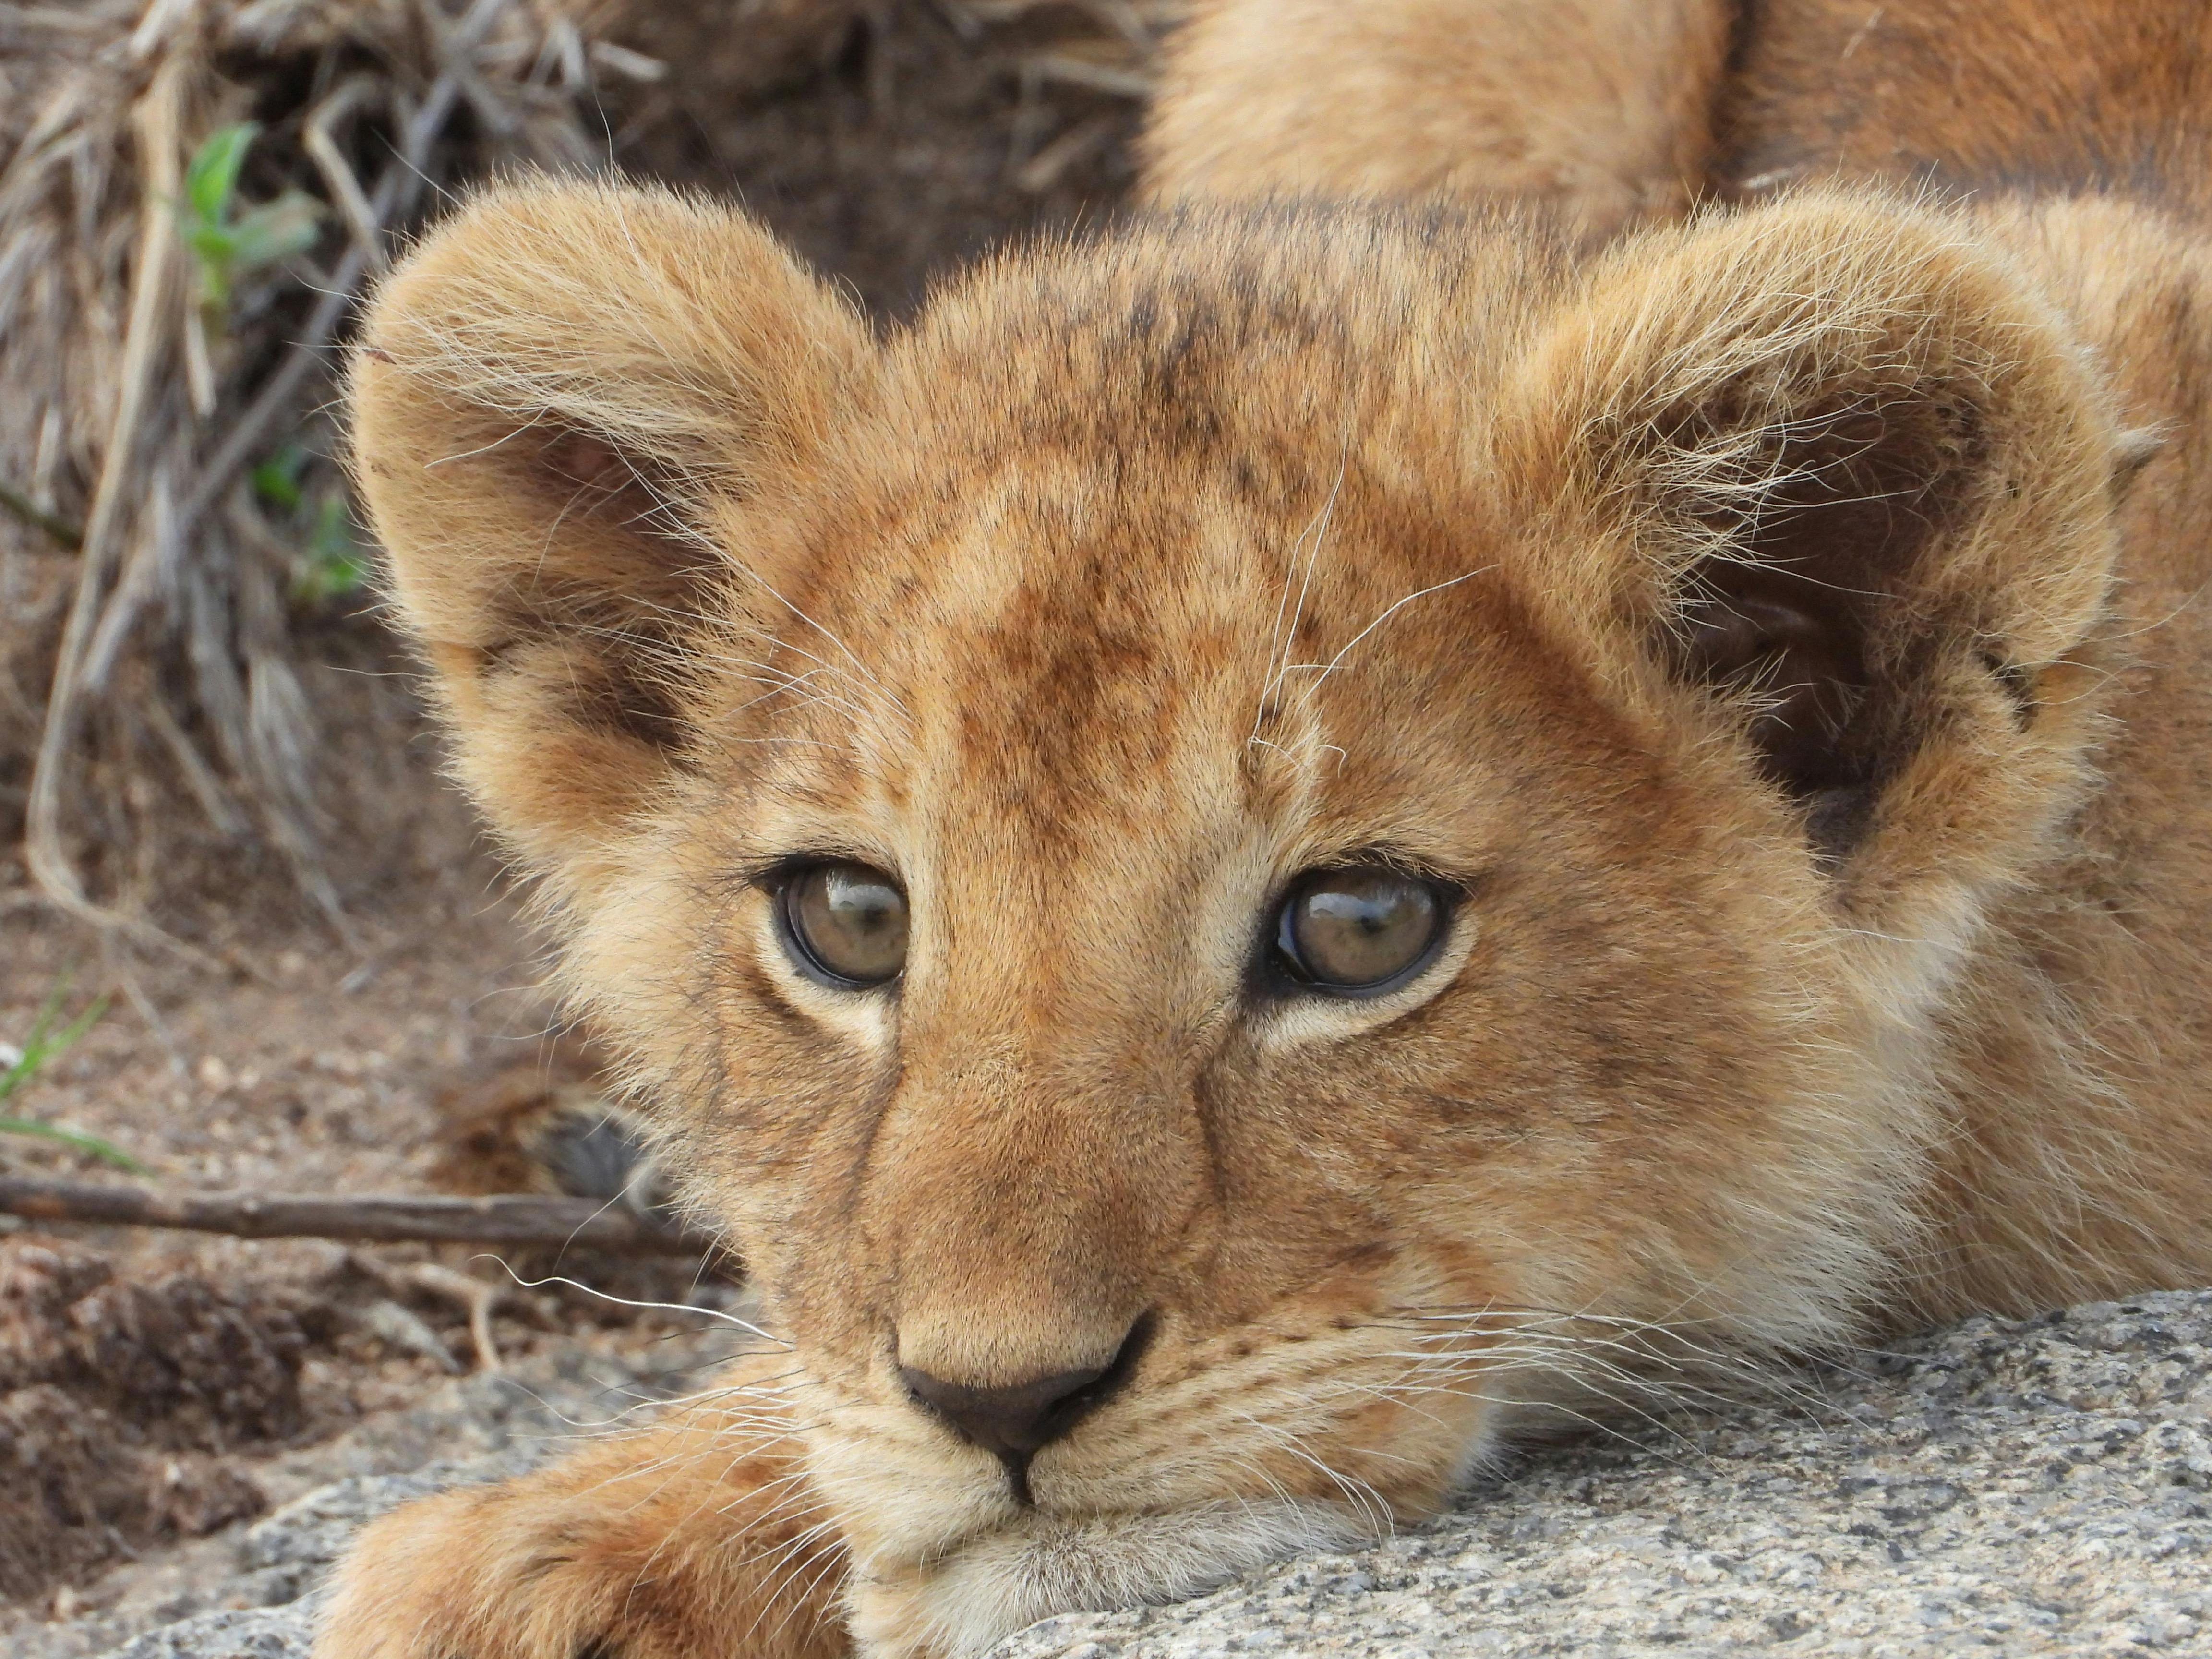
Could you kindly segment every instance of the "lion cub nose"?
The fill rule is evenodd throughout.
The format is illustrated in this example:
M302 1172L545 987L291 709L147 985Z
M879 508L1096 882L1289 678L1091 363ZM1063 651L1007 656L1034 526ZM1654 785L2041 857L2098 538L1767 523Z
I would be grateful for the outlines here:
M1097 1398L1091 1390L1115 1369L1109 1365L1053 1373L1021 1383L999 1387L975 1387L946 1381L914 1367L901 1366L900 1376L915 1397L970 1441L1011 1463L1022 1461L1067 1431Z
M1121 1387L1148 1343L1152 1323L1149 1317L1136 1322L1106 1364L1044 1374L1015 1384L979 1386L948 1381L917 1366L901 1365L900 1376L919 1405L945 1420L963 1437L1001 1459L1013 1477L1018 1493L1024 1491L1028 1460L1037 1451L1066 1434L1085 1416Z

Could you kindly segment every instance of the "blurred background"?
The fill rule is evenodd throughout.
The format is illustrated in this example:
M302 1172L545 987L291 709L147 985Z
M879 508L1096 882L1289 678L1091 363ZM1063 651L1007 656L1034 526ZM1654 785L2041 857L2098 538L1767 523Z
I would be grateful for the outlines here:
M557 1032L531 938L463 803L443 784L408 661L380 618L372 563L337 463L332 377L361 294L416 227L471 181L520 167L642 175L741 199L890 325L943 270L1007 237L1114 213L1131 179L1128 149L1176 0L12 0L0 5L0 1179L129 1182L166 1191L574 1194L652 1204L620 1114L605 1102L587 1036ZM603 1418L606 1395L664 1396L729 1348L714 1314L742 1309L742 1264L687 1255L509 1249L497 1264L467 1246L265 1240L0 1218L0 1650L27 1659L73 1659L183 1613L296 1596L306 1569L240 1553L243 1528L297 1493L514 1441L525 1395L546 1422Z

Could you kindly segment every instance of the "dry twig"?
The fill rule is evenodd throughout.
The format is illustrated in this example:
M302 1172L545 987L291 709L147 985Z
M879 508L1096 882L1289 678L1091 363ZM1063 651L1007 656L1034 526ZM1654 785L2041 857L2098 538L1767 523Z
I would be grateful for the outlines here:
M550 1248L575 1247L637 1255L700 1255L719 1248L713 1235L665 1227L598 1200L533 1196L461 1197L381 1196L348 1197L249 1192L168 1193L137 1187L0 1175L0 1212L37 1222L154 1226L258 1238L298 1237L366 1242L469 1243Z
M390 1263L364 1254L349 1252L348 1260L358 1270L397 1291L425 1294L459 1306L465 1313L480 1370L497 1372L502 1369L491 1319L501 1304L516 1299L516 1285L494 1284L434 1262ZM436 1352L446 1352L443 1343L433 1337Z

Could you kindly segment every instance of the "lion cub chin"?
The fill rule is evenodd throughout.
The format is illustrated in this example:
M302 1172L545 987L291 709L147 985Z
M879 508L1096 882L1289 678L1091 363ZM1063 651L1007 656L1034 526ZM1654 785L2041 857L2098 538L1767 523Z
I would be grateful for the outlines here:
M358 476L454 740L457 770L546 896L574 1003L621 1055L695 1215L742 1249L772 1334L708 1395L520 1481L430 1499L371 1528L340 1577L321 1659L678 1659L703 1654L965 1656L1054 1611L1183 1595L1288 1547L1352 1540L1434 1510L1510 1437L1898 1323L2212 1277L2212 1136L2203 1106L2207 704L2203 467L2190 431L2142 466L2159 388L2203 380L2202 342L2130 380L2141 308L2202 287L2202 260L2153 219L2106 207L1953 216L1878 196L1820 192L1652 231L1588 258L1526 222L1347 210L1202 214L988 261L885 340L739 213L647 189L526 184L487 191L425 240L380 292L352 370Z

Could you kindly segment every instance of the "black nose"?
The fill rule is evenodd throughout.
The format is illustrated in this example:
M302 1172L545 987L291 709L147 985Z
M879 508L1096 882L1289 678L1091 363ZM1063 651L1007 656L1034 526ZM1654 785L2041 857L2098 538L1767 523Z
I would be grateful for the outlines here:
M1082 1413L1085 1393L1108 1375L1110 1365L1050 1374L1021 1383L1000 1387L973 1387L946 1381L913 1367L901 1367L901 1376L916 1398L970 1441L1006 1460L1025 1458L1066 1432Z
M1004 1461L1021 1485L1021 1474L1031 1455L1065 1434L1118 1387L1134 1365L1147 1324L1141 1321L1108 1365L1048 1374L1009 1386L978 1387L946 1381L915 1367L901 1366L900 1376L918 1401L948 1422L961 1435Z

